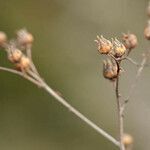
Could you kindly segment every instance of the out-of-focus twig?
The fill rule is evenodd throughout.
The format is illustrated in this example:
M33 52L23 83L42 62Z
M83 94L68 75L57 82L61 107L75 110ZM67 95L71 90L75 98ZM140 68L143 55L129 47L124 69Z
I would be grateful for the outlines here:
M125 103L127 103L131 97L132 93L133 93L135 88L137 84L137 82L142 72L142 71L144 68L146 64L148 58L146 54L143 55L143 60L141 62L141 64L140 64L138 69L136 75L135 79L130 88L128 97L125 99Z
M74 114L83 121L95 130L100 134L103 136L115 145L119 147L120 147L120 143L113 137L100 127L98 126L86 117L76 109L72 106L63 98L49 86L45 83L45 81L39 76L39 72L37 75L37 73L30 70L31 71L27 71L28 74L25 74L21 72L17 71L16 70L3 67L0 67L0 70L8 72L19 75L20 76L30 81L36 85L42 88L52 96L60 103L64 106L71 112Z

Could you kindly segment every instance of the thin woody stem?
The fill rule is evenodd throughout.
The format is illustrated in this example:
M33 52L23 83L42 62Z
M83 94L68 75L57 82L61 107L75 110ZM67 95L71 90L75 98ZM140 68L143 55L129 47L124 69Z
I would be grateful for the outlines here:
M119 75L116 80L116 91L115 89L116 95L117 105L118 113L119 127L119 132L120 146L120 150L125 150L123 142L124 130L123 114L122 103L121 102L119 90Z
M20 76L28 80L39 87L41 87L41 85L38 81L27 75L19 71L12 69L4 67L1 67L0 65L0 70L12 73Z
M72 106L63 98L55 91L49 86L48 86L42 78L35 72L35 73L31 71L28 71L29 75L25 76L24 75L23 73L15 70L3 67L0 67L0 71L1 70L13 73L23 77L28 80L35 84L35 85L40 86L47 92L52 96L60 103L70 111L83 121L95 130L104 137L115 145L119 147L120 147L120 143L113 137L104 130L98 126L86 117L76 109Z
M76 109L72 106L63 98L49 86L47 85L43 79L41 79L41 77L36 74L32 73L34 72L29 71L29 74L34 77L38 80L40 81L43 86L42 87L51 95L59 102L64 106L70 111L78 117L83 121L94 129L99 133L102 135L117 146L120 146L120 143L109 134L105 131L99 127L94 123L82 114Z
M50 87L46 84L45 85L43 88L51 95L59 102L64 106L70 111L83 121L90 126L99 133L114 144L119 147L120 147L120 143L118 141L105 131L90 120L82 114L76 109L68 103L65 99L60 96Z
M30 62L30 66L32 70L32 71L39 75L39 74L33 62L32 58L31 45L29 45L31 44L27 45L26 50L27 55L30 60L31 64Z
M139 66L139 64L131 58L130 57L126 57L126 60L130 61L132 63L137 66Z
M120 150L125 150L124 144L123 142L124 130L124 126L123 113L124 109L122 108L124 108L123 104L121 100L121 96L119 90L119 84L120 70L121 70L120 67L121 61L124 59L116 59L113 55L109 55L116 63L118 69L117 73L117 77L115 81L116 87L115 85L115 90L117 105L118 120L119 130L119 138L120 146Z
M140 65L139 66L138 70L137 71L135 79L133 84L131 85L128 97L124 100L126 101L130 101L129 100L136 86L138 79L140 76L142 72L142 71L144 68L146 64L147 58L145 55Z
M117 58L116 59L113 55L109 54L108 56L109 56L115 60L116 61L128 60L128 61L137 66L139 66L141 65L136 62L136 61L129 57Z
M26 48L26 52L29 59L32 60L31 45L29 43Z

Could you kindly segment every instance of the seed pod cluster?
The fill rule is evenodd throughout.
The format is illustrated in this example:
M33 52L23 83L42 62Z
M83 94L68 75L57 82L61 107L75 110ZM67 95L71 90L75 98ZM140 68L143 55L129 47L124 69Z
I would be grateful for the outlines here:
M33 38L32 34L27 31L28 30L22 29L17 32L17 39L14 39L7 42L7 36L4 34L6 33L0 32L0 46L4 44L5 43L4 47L6 52L7 52L8 60L15 65L15 67L17 70L26 72L28 69L32 69L30 68L31 66L31 58L27 55L29 55L27 51L27 47L25 46L30 45L30 47L32 43L34 38ZM24 49L23 47L24 45Z
M7 37L5 33L0 31L0 46L4 46L3 47L7 53L7 57L10 62L14 64L16 69L20 71L27 72L28 69L31 69L31 61L32 61L29 55L29 50L30 52L31 45L34 39L31 33L24 29L20 29L22 30L17 31L17 37L16 39L8 40L7 42Z
M109 57L109 58L103 61L103 76L107 79L112 80L110 81L115 81L115 80L119 75L120 71L120 67L119 65L122 58L125 55L126 51L126 47L118 40L116 38L111 41L108 40L102 36L101 37L97 36L97 40L94 41L96 42L98 46L98 52L99 50L100 54L104 54Z
M126 48L120 41L115 38L115 40L112 40L112 42L109 40L108 40L102 36L101 37L97 36L97 39L94 41L97 43L98 47L98 51L102 54L110 54L117 58L121 58L126 52Z

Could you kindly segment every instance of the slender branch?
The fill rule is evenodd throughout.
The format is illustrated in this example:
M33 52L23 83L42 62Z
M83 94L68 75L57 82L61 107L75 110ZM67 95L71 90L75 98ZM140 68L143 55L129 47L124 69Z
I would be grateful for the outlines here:
M27 76L23 76L25 75L21 72L11 69L6 68L4 67L0 67L0 71L1 70L13 73L23 77L28 80L35 84L35 85L40 86L52 96L60 103L64 106L70 111L83 121L95 130L104 137L115 145L119 147L120 147L120 143L113 137L109 134L94 123L82 114L76 109L72 106L63 98L58 94L53 89L47 85L43 79L37 74L31 71L27 73L30 73L31 77L27 74ZM35 78L32 78L33 77Z
M126 57L126 60L130 61L131 63L137 66L139 66L139 64L131 58L130 57Z
M28 44L26 47L26 52L29 59L32 60L31 45L32 44Z
M26 50L27 55L30 60L30 64L32 71L39 75L39 74L33 62L32 58L31 45L29 45L31 44L27 45Z
M121 62L123 60L127 60L133 64L137 66L139 66L139 65L136 61L131 58L126 56L125 58L125 56L121 58L115 58L112 54L108 54L108 56L112 58L116 61Z
M41 87L41 84L37 81L31 77L19 71L13 69L2 67L0 65L0 70L12 73L20 76L28 80L39 87Z
M116 81L116 85L115 90L117 103L118 115L119 128L119 132L120 146L120 150L125 150L124 143L123 142L124 130L123 115L123 108L122 110L123 107L121 102L121 98L119 97L121 97L119 91L119 79L120 65L118 61L116 61L118 68L118 75Z
M147 58L148 57L144 56L142 61L141 64L140 64L136 74L135 80L134 81L130 88L128 97L125 99L125 102L128 102L136 86L138 79L140 76L142 72L142 71L144 68L146 64Z
M99 133L105 137L107 139L113 143L117 146L120 146L120 143L109 134L105 131L99 127L94 123L82 114L72 106L63 98L58 95L53 89L46 84L45 85L43 88L58 101L70 111L80 118L80 119L90 126L94 129Z

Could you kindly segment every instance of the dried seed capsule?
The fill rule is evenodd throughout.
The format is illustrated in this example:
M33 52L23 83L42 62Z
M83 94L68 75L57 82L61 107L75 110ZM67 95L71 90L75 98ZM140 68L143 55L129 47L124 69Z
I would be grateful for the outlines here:
M24 29L22 29L18 31L17 34L17 38L19 43L23 45L32 44L34 40L34 39L33 35L26 30Z
M107 54L111 51L113 46L111 42L110 41L106 39L102 36L101 37L97 36L97 40L94 41L98 44L98 51L102 54Z
M119 41L116 39L113 41L114 49L113 47L113 51L111 51L112 55L117 58L121 57L125 54L126 50L125 46Z
M123 138L123 142L125 146L126 147L131 146L133 143L133 137L132 136L128 134L124 134Z
M150 18L150 1L147 8L147 14Z
M22 56L22 52L20 50L17 49L13 50L9 55L8 53L8 58L12 63L16 63L19 62Z
M30 66L30 59L28 57L24 56L22 56L19 62L19 63L16 64L16 67L22 69L20 70L25 70L29 68Z
M136 47L138 42L137 39L136 35L128 33L129 34L123 34L123 37L122 37L125 47L129 50L130 50Z
M5 33L1 31L0 32L0 46L4 46L2 45L7 41L7 37Z
M103 76L108 79L112 81L118 76L118 68L116 62L112 61L114 60L106 59L108 60L104 60L103 63Z
M148 23L144 30L144 35L147 40L150 40L150 21L148 21Z

